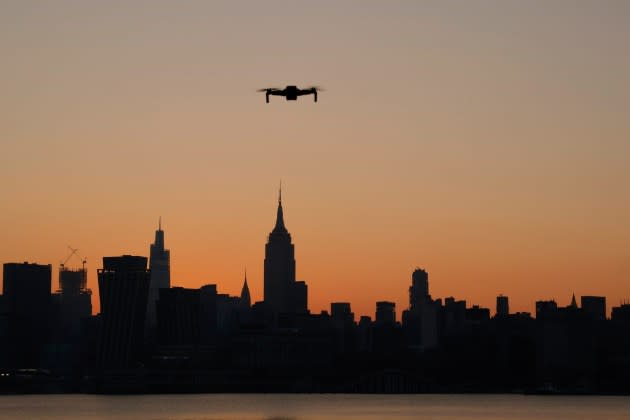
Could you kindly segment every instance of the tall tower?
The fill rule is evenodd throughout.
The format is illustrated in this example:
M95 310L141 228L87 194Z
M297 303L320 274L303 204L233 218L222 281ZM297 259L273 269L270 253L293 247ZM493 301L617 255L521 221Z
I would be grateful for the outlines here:
M500 295L496 297L496 316L499 317L507 317L509 314L509 301L507 296Z
M291 241L291 236L285 226L283 215L281 187L280 187L276 221L274 228L269 235L265 249L264 272L264 300L272 309L276 313L305 313L307 309L307 291L305 282L296 282L296 264L294 256L294 246Z
M149 297L147 307L147 327L151 330L155 328L157 324L157 315L156 306L159 295L159 289L164 288L170 288L170 250L165 249L164 238L164 232L161 228L161 219L160 217L158 227L155 233L155 239L154 243L150 245L150 253L149 268L151 272L150 277Z
M425 302L426 302L430 299L428 281L428 273L424 269L416 268L412 274L412 284L409 289L410 309L413 310L417 308Z
M3 268L3 295L8 315L8 331L7 350L10 364L14 367L22 367L27 366L40 367L44 347L49 337L51 313L51 286L52 266L23 262L25 263L4 263Z
M150 280L146 257L124 255L119 257L103 257L103 269L97 270L101 311L101 334L98 349L98 363L101 368L131 368L141 357L143 341L143 333L145 325L146 306Z
M247 274L245 270L245 272L244 283L242 289L240 299L240 304L242 308L249 309L251 306L251 298L249 288L247 282Z

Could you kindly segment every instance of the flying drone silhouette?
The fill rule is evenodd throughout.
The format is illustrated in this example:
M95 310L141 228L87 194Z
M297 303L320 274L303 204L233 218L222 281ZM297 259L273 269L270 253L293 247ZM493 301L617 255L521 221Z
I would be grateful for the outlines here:
M266 88L260 89L256 92L265 92L266 103L269 103L269 97L273 95L274 96L284 96L287 101L293 101L297 100L298 96L301 96L313 94L314 96L314 102L317 102L318 92L323 90L322 88L315 86L310 87L305 89L300 89L293 85L288 85L284 89L276 88Z

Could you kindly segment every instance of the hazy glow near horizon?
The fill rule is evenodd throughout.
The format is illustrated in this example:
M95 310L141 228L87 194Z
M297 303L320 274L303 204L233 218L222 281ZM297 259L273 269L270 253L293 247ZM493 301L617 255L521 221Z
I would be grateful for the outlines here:
M310 311L328 310L330 301L351 301L355 313L373 315L375 300L395 300L398 314L405 306L413 267L427 268L433 297L453 296L493 308L496 294L509 295L512 311L534 311L534 300L555 298L566 305L572 295L607 295L609 308L630 295L630 1L555 1L387 2L365 1L178 2L154 1L6 1L0 7L0 197L0 262L30 261L55 264L53 283L57 287L56 267L72 244L88 259L89 285L96 292L96 272L104 255L147 254L160 215L171 255L173 285L195 287L216 282L221 293L239 294L246 266L253 300L261 300L264 244L274 222L278 180L282 179L286 223L295 243L298 279L308 282ZM255 88L317 84L326 88L315 105L310 97L293 103L274 97L269 105Z

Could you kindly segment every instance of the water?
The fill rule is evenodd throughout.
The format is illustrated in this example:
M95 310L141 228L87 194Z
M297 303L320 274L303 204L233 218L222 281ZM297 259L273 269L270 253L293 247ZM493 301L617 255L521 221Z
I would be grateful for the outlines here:
M491 420L570 419L607 420L630 419L630 397L486 395L313 395L245 394L194 394L183 395L113 396L91 395L54 395L0 396L0 419L75 419L196 420L298 420L342 419L347 420L404 420L408 419L435 420L476 419Z

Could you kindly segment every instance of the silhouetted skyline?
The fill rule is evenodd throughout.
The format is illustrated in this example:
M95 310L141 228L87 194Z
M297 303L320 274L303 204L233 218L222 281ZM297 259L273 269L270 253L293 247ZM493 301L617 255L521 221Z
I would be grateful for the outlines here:
M276 211L275 224L268 236L265 251L263 277L261 282L264 293L261 299L265 301L277 312L295 313L318 312L308 305L308 287L305 281L297 281L295 253L291 235L285 225L284 214L282 203L282 186L280 186ZM147 318L147 334L154 334L157 320L155 305L159 296L159 289L171 287L170 262L170 250L165 248L165 232L162 228L162 219L160 216L154 240L150 245L148 261L151 280L148 292ZM409 289L409 304L412 312L426 301L431 301L431 297L428 293L428 275L425 270L416 268L413 274L412 285ZM63 264L60 265L59 280L60 291L63 287L63 276L68 279L76 277L77 281L71 282L66 287L71 287L90 295L92 291L87 288L86 280L88 272L83 259L83 268L74 270ZM548 297L544 295L535 302L530 302L531 311L516 311L526 313L538 313L538 302L552 302L555 306L558 298L560 302L572 292L569 305L575 305L575 293L571 290L566 290L564 296ZM500 306L504 313L509 312L508 296L499 293L495 294L496 304L494 310L498 315ZM245 297L251 304L256 297L252 297L245 273L240 293L235 295ZM598 297L582 296L588 308L599 307ZM393 301L380 301L382 309L392 310L397 304ZM354 294L350 289L343 299L352 302ZM376 312L372 310L362 314L369 316L378 315L378 301ZM388 289L382 297L396 295L396 291ZM447 295L458 294L456 290L450 290ZM630 299L621 299L618 304L629 302ZM336 294L347 292L343 286ZM221 287L223 283L220 279L214 283ZM609 316L611 310L604 310L605 316ZM399 308L407 307L399 302ZM76 293L68 289L67 294ZM203 280L197 282L202 285ZM75 254L76 249L71 248Z
M222 294L220 284L206 284L198 288L169 287L170 251L164 248L165 233L159 223L149 257L128 255L103 257L102 268L97 270L101 313L91 316L91 294L85 283L85 269L73 271L62 265L59 272L60 290L51 295L52 265L4 263L4 290L0 302L0 392L35 392L52 387L60 392L252 392L376 392L380 393L463 392L605 393L630 392L623 372L630 372L630 339L626 336L630 318L630 303L613 308L609 320L605 296L573 296L566 308L552 300L535 301L535 314L510 311L509 296L497 295L495 316L490 309L453 297L433 297L428 270L417 268L411 273L406 306L382 298L374 303L374 316L361 316L357 323L350 301L330 301L330 311L309 311L307 282L296 280L295 246L287 228L280 188L275 223L265 243L264 300L252 302L246 270L240 295Z

